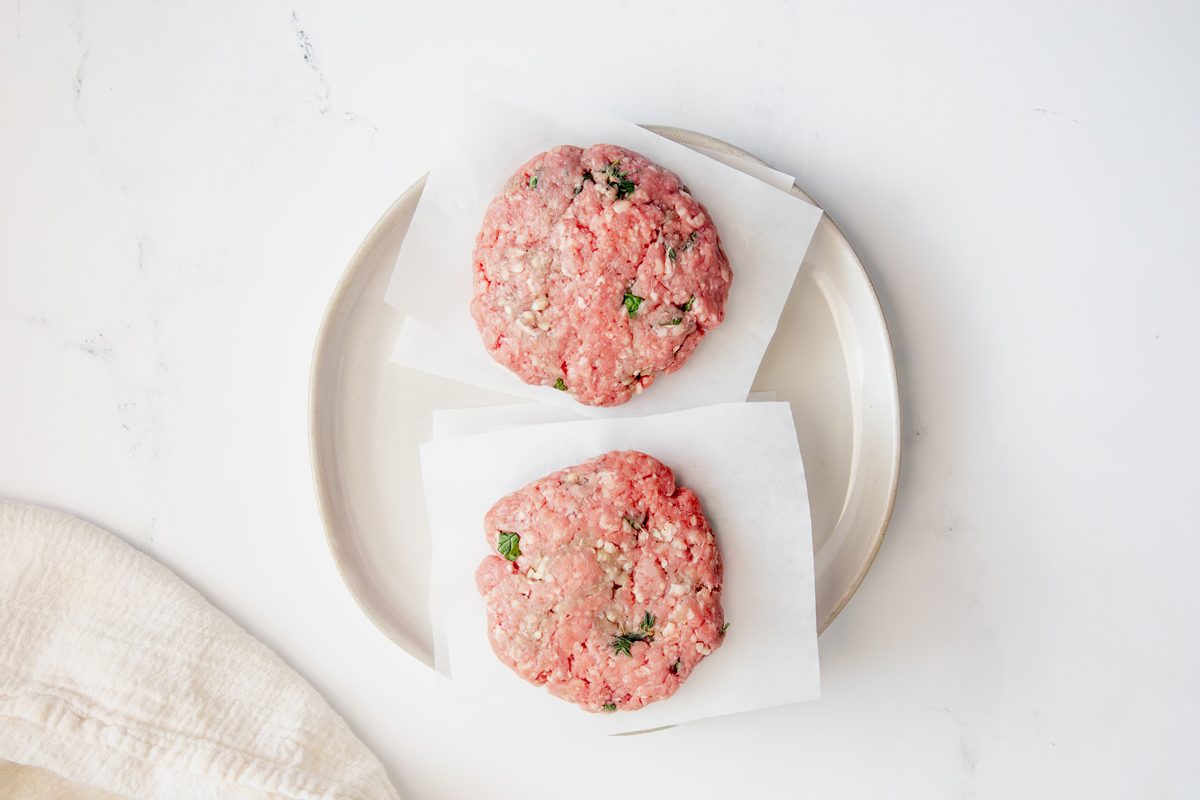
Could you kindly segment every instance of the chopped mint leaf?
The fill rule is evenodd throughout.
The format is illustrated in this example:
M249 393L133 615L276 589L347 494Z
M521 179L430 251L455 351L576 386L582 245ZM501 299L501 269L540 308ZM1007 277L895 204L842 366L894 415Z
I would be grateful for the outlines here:
M726 633L730 626L730 623L726 622L722 626L719 631L719 636L724 637Z
M529 180L528 184L530 188L536 188L537 184L538 184L538 180L537 176L531 176Z
M667 247L667 255L670 260L673 261L677 260L676 250L672 247Z
M646 611L643 619L639 626L640 630L645 633L652 635L656 621L655 616Z
M677 659L677 660L670 668L671 674L678 674L679 668L681 665L681 659Z
M627 290L624 295L623 301L629 317L634 317L636 314L640 305L644 298L633 294L632 292Z
M686 250L692 248L696 242L698 238L698 232L694 231L689 235L686 241L684 248Z
M603 710L607 712L611 712L616 711L617 707L615 703L607 703L602 706Z
M682 311L687 312L691 311L695 297L693 295L684 305L678 306Z
M682 318L673 318L673 319L663 324L666 326L676 326L682 323Z
M562 391L566 391L567 387L563 379L564 378L559 377L556 381L552 387L556 389Z
M515 532L499 531L497 551L509 561L515 562L521 554L519 544L520 536Z

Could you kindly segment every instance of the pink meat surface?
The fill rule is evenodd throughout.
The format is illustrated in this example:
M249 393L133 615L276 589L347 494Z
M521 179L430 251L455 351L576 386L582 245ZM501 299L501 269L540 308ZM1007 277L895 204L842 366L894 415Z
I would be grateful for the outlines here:
M638 154L616 146L600 144L585 149L562 145L532 158L515 173L489 207L476 240L472 312L484 344L493 357L528 383L563 389L584 405L621 405L659 376L682 367L707 332L721 323L733 275L710 216L673 174Z
M693 491L676 487L672 471L653 457L634 451L615 451L546 476L499 500L483 520L488 547L501 553L487 556L476 570L477 587L486 600L489 638L495 654L521 677L591 711L634 710L672 695L700 662L723 642L722 566L715 537Z

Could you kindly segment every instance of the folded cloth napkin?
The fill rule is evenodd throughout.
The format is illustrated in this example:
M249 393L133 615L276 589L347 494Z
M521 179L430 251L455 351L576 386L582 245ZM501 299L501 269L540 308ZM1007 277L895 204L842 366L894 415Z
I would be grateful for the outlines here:
M131 798L138 800L397 800L381 765L312 687L271 652L159 563L106 532L76 518L35 507L0 501L0 796L26 799Z

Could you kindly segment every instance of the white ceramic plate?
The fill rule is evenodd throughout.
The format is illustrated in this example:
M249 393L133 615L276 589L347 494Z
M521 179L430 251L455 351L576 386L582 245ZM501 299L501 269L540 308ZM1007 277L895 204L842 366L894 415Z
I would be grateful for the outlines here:
M384 214L355 254L332 297L316 343L310 385L310 442L315 484L330 548L342 577L361 607L381 630L416 657L432 664L432 643L428 617L430 546L420 478L418 444L431 438L431 413L434 409L514 402L513 398L402 368L388 362L402 319L382 297L423 186L423 180L406 191ZM868 571L883 538L895 499L901 443L897 386L890 341L882 314L866 271L837 226L826 216L820 223L754 385L791 403L804 459L813 520L818 626L823 631L854 593ZM698 144L756 161L754 157L721 141L678 129L654 127L654 131L685 144Z

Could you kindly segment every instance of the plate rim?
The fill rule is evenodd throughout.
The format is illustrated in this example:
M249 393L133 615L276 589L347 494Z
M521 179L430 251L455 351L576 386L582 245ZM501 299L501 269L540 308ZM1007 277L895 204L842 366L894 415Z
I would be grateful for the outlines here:
M408 199L410 195L423 189L428 173L425 173L398 195L373 224L354 252L340 275L323 312L317 332L309 367L308 426L308 441L310 469L324 536L338 576L358 607L381 633L411 655L432 667L432 653L423 656L424 648L418 641L399 641L397 637L408 639L404 635L393 632L392 627L385 623L360 593L348 574L342 546L333 533L334 524L331 498L327 496L330 490L321 479L324 458L319 451L319 415L323 406L318 390L318 377L328 356L326 346L336 313L340 308L367 254L377 246L384 233L385 225Z
M326 347L336 315L367 254L375 248L383 237L385 225L412 194L421 190L427 177L426 172L396 197L379 217L350 257L328 300L316 333L309 369L308 426L310 469L325 539L339 576L356 603L378 630L415 657L423 660L420 643L399 641L389 625L385 625L348 576L342 545L333 534L334 524L330 489L321 478L325 459L319 449L319 416L324 406L318 392L318 377L330 355ZM828 628L858 591L874 564L890 525L897 499L903 448L903 419L891 332L874 284L861 259L831 215L824 211L824 216L847 247L855 268L869 290L870 308L882 326L885 361L891 388L889 396L894 422L892 432L895 444L889 469L890 482L886 507L878 529L871 534L870 548L854 578L825 618L817 623L818 636ZM739 156L764 166L771 166L751 153L715 137L678 127L648 124L641 126L682 144L691 142ZM791 194L819 205L813 198L793 181Z

